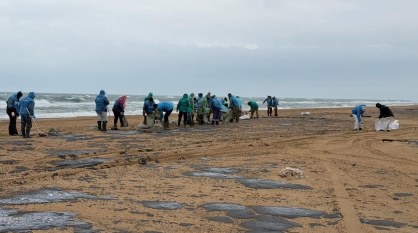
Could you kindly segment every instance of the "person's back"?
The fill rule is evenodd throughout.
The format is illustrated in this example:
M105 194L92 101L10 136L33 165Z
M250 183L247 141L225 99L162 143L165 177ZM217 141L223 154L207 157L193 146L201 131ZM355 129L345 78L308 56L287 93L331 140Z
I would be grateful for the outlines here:
M30 131L32 127L32 118L36 119L34 112L35 103L34 98L35 98L35 94L34 92L30 92L27 97L24 97L24 98L20 100L20 108L19 112L21 116L21 129L22 135L25 139L30 137Z
M104 112L107 112L107 105L109 105L109 101L105 94L105 91L103 90L101 90L99 95L97 96L95 100L96 106L96 111L99 115L100 114Z
M355 107L352 109L352 115L358 116L363 114L363 110L361 110L367 106L365 105L359 105Z
M221 101L216 98L218 97L214 97L212 100L212 107L214 107L220 109L222 105L222 102Z
M229 99L230 99L230 108L239 107L239 104L235 96L232 95Z
M169 101L165 102L161 102L159 103L157 108L161 115L162 112L165 112L173 110L174 106L175 105L171 102L167 102Z
M272 106L275 107L277 107L279 104L279 102L277 98L273 98L272 102Z
M35 94L32 92L30 92L27 96L20 100L20 109L19 113L22 117L23 116L29 117L29 114L32 116L34 116L34 112L35 102L34 103ZM28 112L29 110L29 113Z
M177 107L178 111L187 113L188 111L189 106L190 108L190 104L189 99L187 94L185 94L184 93L183 98L180 99Z
M377 104L376 103L376 107L379 108L380 112L379 119L381 118L394 117L393 113L390 108L385 105Z

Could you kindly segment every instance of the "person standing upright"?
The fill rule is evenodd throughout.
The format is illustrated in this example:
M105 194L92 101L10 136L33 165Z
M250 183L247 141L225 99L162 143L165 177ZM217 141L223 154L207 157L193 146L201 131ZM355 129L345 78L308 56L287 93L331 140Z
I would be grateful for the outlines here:
M24 95L20 91L10 96L6 102L7 106L6 108L6 112L9 117L10 121L9 124L9 128L8 128L10 137L11 136L18 136L18 133L16 125L17 118L21 115L19 115L20 107L20 103L19 101L22 96Z
M30 138L30 131L32 127L32 118L36 119L34 112L35 102L34 100L36 96L34 92L30 92L27 97L25 97L21 100L20 101L20 108L19 112L21 117L21 129L23 138Z
M123 116L126 105L127 94L123 96L119 97L115 102L112 109L114 116L114 125L112 129L112 130L115 129L117 130L117 124L119 118L120 120L121 127L123 127L123 123L122 116Z
M145 107L145 103L150 99L153 98L153 92L150 92L144 99L144 105ZM143 124L145 125L147 124L146 119L146 113L147 112L143 111Z
M272 106L274 109L275 116L278 116L278 109L279 103L278 99L275 98L277 97L273 97L272 100Z
M267 108L268 108L267 110L268 116L272 116L272 100L271 96L267 96L267 98L263 101L263 105L266 101L267 103Z
M95 110L97 114L98 118L97 125L98 123L98 130L103 131L107 131L106 127L108 119L107 106L109 105L109 101L104 90L101 90L99 95L97 96L95 100L96 108Z
M178 121L178 126L180 126L181 120L183 116L184 118L184 127L186 127L187 121L187 115L190 109L190 103L189 99L188 94L184 94L183 96L184 97L179 100L176 111L179 112Z

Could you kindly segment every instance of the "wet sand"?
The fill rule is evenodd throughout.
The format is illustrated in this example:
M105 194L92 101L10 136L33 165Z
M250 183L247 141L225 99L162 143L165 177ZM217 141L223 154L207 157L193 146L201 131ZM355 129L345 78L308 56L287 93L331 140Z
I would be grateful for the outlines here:
M0 172L0 231L67 232L241 232L418 232L418 106L391 107L400 124L400 129L392 132L374 132L374 123L379 109L369 107L366 114L374 117L364 119L365 129L361 132L351 131L354 123L350 115L351 109L280 110L280 117L266 118L266 112L261 111L261 119L217 126L173 127L169 131L158 128L143 132L136 131L136 127L143 119L139 116L128 116L130 126L119 131L89 131L89 127L95 124L97 118L42 119L36 121L43 131L53 128L61 130L61 135L42 138L36 136L29 139L7 136L7 121L0 121ZM286 167L296 167L305 172L305 178L280 177L279 172ZM300 116L305 111L311 112L311 116ZM35 126L31 131L36 134Z

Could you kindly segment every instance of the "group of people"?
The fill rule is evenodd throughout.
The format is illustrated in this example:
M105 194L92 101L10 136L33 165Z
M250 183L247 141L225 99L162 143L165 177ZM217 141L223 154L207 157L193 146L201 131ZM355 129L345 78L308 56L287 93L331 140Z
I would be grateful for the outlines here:
M176 112L179 112L177 125L179 126L183 120L183 126L189 125L194 126L195 118L200 125L206 123L218 126L220 121L239 122L240 117L242 114L242 106L244 102L240 97L229 93L227 99L226 97L220 100L209 92L206 96L200 92L196 98L193 92L189 95L185 93L176 106ZM22 92L18 92L8 97L6 111L10 119L9 128L9 135L14 136L19 136L16 124L17 118L21 117L21 135L25 138L30 137L30 131L32 127L32 119L36 119L34 112L35 102L34 100L36 96L34 92L30 92L24 99ZM174 104L169 101L155 103L152 91L144 99L143 112L144 120L143 124L147 124L147 116L157 116L163 123L164 128L169 128L169 117L174 109ZM97 128L101 131L107 131L108 111L109 101L104 90L101 90L99 95L95 99L96 106L95 110L97 114ZM126 104L127 96L125 95L115 100L112 109L114 116L114 120L112 129L117 129L117 124L119 120L122 127L127 125L124 115ZM379 119L383 120L384 130L390 131L390 124L393 120L394 116L389 107L377 103L376 107L380 109ZM355 121L354 130L363 130L363 125L362 117L366 109L366 105L359 105L352 109L352 115ZM267 102L268 116L272 116L273 108L276 116L279 103L278 98L268 96L262 103ZM254 117L259 118L258 105L254 100L250 100L247 104L249 105L251 114L250 119Z
M34 100L36 96L34 92L30 92L27 96L23 98L23 93L20 91L10 96L6 102L7 106L6 108L6 112L10 119L9 126L9 135L14 136L18 136L17 125L16 127L17 118L21 117L21 133L24 138L30 138L30 131L32 127L32 119L36 119L34 112L35 102Z
M380 111L379 120L382 120L383 128L382 127L381 131L387 130L385 131L390 131L390 124L392 123L394 116L390 108L386 106L379 103L377 103L376 106ZM354 129L355 131L364 129L363 128L363 124L362 117L366 110L366 105L359 105L352 109L352 115L354 119L355 123L354 124Z

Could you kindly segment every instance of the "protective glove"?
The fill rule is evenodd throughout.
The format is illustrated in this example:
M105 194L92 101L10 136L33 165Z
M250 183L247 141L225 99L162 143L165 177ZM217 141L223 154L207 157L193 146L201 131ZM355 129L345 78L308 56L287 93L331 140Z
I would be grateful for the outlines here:
M13 117L15 117L15 112L12 112L11 115Z

